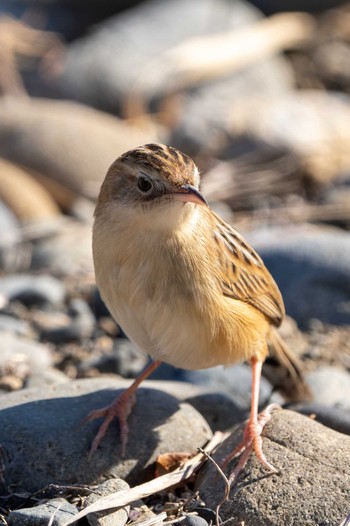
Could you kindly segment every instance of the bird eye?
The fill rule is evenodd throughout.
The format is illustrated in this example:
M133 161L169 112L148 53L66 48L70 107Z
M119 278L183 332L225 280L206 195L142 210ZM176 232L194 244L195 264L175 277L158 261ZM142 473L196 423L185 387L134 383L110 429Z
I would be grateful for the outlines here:
M139 175L137 181L138 188L143 192L148 192L153 188L153 184L151 180L147 177L143 175Z

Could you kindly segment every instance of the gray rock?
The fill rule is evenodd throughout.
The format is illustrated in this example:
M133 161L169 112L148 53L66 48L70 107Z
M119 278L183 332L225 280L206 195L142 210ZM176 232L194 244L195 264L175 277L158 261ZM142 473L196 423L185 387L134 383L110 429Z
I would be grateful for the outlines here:
M0 200L0 226L2 234L0 241L0 269L13 272L13 268L18 268L18 255L21 253L21 249L19 245L22 239L19 222L11 210ZM21 261L20 257L19 261Z
M113 350L109 353L104 354L100 356L93 356L79 364L78 370L83 373L91 368L93 368L103 373L111 373L118 374L124 378L134 378L144 369L147 364L148 360L147 356L139 351L131 341L125 338L116 338L113 342Z
M31 331L30 326L28 322L24 320L16 318L12 316L4 314L0 314L0 332L6 332L14 334L20 336L28 336Z
M311 415L316 421L341 433L350 435L350 413L348 409L344 409L337 407L332 407L319 404L316 401L308 404L293 404L289 406L289 408L307 416Z
M207 523L212 524L216 524L216 514L214 510L206 507L198 506L193 509L193 511L197 513L199 517L205 519Z
M39 306L50 305L56 305L64 301L65 293L65 288L62 282L53 277L48 275L42 276L37 276L29 274L6 275L0 279L0 293L10 301L17 300L28 306L39 305Z
M186 98L182 113L182 118L171 136L171 144L180 149L194 155L209 145L213 148L224 143L232 132L232 117L237 111L241 104L251 105L258 95L265 96L268 100L292 89L293 83L290 67L283 57L276 57L259 62L230 77L218 80L214 83L198 88ZM251 23L258 19L249 13ZM241 139L237 132L237 142ZM239 152L244 154L244 148ZM233 5L238 6L237 1Z
M59 383L66 383L72 381L69 377L58 369L52 367L48 367L48 368L36 371L29 376L26 382L25 388L43 387L55 385Z
M307 375L307 380L312 392L314 400L325 406L336 406L345 409L350 409L350 399L349 395L350 391L350 373L344 369L332 366L322 366Z
M112 422L97 451L89 458L91 443L98 430L101 420L78 426L91 410L106 406L114 400L118 390L129 386L131 382L100 378L76 381L66 384L60 384L40 389L27 389L0 397L0 442L2 446L4 462L4 482L0 491L6 494L10 485L13 492L20 489L31 492L52 484L95 484L107 478L122 478L133 484L140 483L158 455L170 451L194 451L205 443L211 435L210 428L201 415L188 404L182 403L164 392L146 388L139 389L135 407L128 420L130 431L125 457L121 459L121 453L118 422Z
M73 221L69 221L54 235L40 240L33 246L32 267L35 270L50 268L50 271L59 275L85 275L93 272L93 268L91 244L91 224L86 224Z
M69 46L62 75L59 80L62 91L70 97L109 111L118 111L133 88L138 84L147 101L156 99L178 88L173 69L164 64L156 68L154 62L163 53L190 38L219 33L242 26L258 19L262 15L247 2L239 0L232 2L224 0L174 0L170 2L162 0L151 0L106 21L83 39L77 40ZM198 121L202 122L209 113L212 125L220 117L227 120L227 100L234 100L236 95L243 96L252 85L252 91L257 89L270 94L281 91L287 85L292 86L292 74L287 62L282 59L273 59L265 62L263 67L255 66L238 75L225 75L230 78L218 83L211 81L207 83L216 86L210 93L210 97L200 88L196 89L195 99L200 101L201 109L200 117L192 113L188 122L194 121L192 130L197 129L197 137L202 135L202 128L198 128ZM118 60L113 59L118 48ZM188 113L186 107L182 113Z
M39 175L41 181L45 181L48 189L62 207L69 210L77 195L92 199L97 197L101 183L110 164L125 151L145 142L166 142L165 135L158 133L158 125L150 123L141 127L131 125L124 120L69 101L33 98L26 99L16 98L10 101L3 98L0 102L0 156L28 168ZM85 239L76 235L74 250L86 250ZM65 265L68 269L71 262L71 253L67 258L68 248L60 255L60 264L66 258ZM74 229L74 221L64 221L67 230Z
M191 371L175 368L166 364L162 364L152 375L152 379L173 380L185 381L195 385L204 386L210 391L216 391L224 393L232 397L238 407L244 410L249 410L251 397L251 377L252 375L250 366L246 364L240 364L227 367L218 366L208 369L195 371ZM267 404L272 392L272 385L263 377L261 381L260 398L260 404L263 406Z
M26 338L21 337L6 333L0 333L0 366L5 368L8 363L19 358L28 365L30 374L35 374L49 368L52 364L52 358L49 348L45 345Z
M165 392L176 398L193 406L205 419L213 431L222 430L224 431L236 424L246 419L248 412L248 408L242 408L242 405L233 396L218 390L218 391L204 385L194 385L190 383L177 381L157 380L153 380L153 375L150 380L144 384L146 385Z
M90 526L124 526L128 520L128 517L130 506L124 506L126 507L115 510L107 510L103 512L90 514L87 516L87 520ZM123 479L109 479L98 486L86 499L86 505L92 504L102 497L110 495L112 493L127 489L130 487Z
M52 519L52 526L62 526L74 515L78 513L78 508L74 505L69 503L63 498L51 499L47 502L31 508L24 508L12 511L8 517L8 526L47 526Z
M181 525L182 524L185 526L208 526L208 522L203 518L199 516L195 515L187 515L183 521L181 521Z
M203 388L198 395L190 396L185 399L186 402L190 404L203 415L213 432L218 431L225 431L234 425L243 421L248 417L249 410L242 408L241 404L237 401L235 397L223 392L215 391L205 391Z
M56 343L62 343L91 337L95 328L95 319L88 304L83 299L75 298L70 302L68 323L62 326L47 327L39 332L42 339Z
M230 500L222 505L220 512L222 520L229 520L236 524L243 523L247 526L276 526L293 524L313 526L334 526L339 524L348 513L350 496L350 437L336 432L319 424L308 418L290 411L276 411L264 430L263 439L263 449L269 461L279 470L279 474L269 474L260 464L255 455L251 455L235 486L231 489ZM196 487L207 506L214 508L221 502L224 494L224 485L214 466L209 462L202 471ZM242 429L237 429L216 452L213 458L220 463L242 438Z
M210 369L206 371L188 371L176 368L163 363L151 376L149 385L164 391L181 400L190 404L203 415L213 431L220 430L225 430L246 419L250 408L251 368L247 365L237 366L225 369L221 367ZM117 373L124 377L136 377L145 366L147 359L128 339L117 338L114 343L114 349L112 353L84 361L79 367L80 372L86 371L93 367L104 373ZM268 381L263 378L260 403L264 407L269 401L272 388Z
M307 328L311 320L316 318L324 322L337 325L350 324L350 301L349 297L350 283L350 237L348 233L337 229L316 227L307 225L301 225L288 228L261 229L250 233L247 238L259 253L275 279L282 293L288 314L295 319L301 328Z
M252 99L233 101L230 115L231 119L231 137L246 135L254 139L276 148L291 152L301 159L308 175L315 183L329 184L332 180L350 169L350 158L347 146L350 139L349 121L350 117L350 97L346 94L335 91L309 90L293 90L277 93L272 97L256 97ZM300 134L300 129L307 130L307 133Z

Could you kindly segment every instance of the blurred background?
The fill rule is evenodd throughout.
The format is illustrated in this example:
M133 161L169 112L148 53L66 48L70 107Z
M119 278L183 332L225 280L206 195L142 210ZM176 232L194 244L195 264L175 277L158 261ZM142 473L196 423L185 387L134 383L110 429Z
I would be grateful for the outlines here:
M114 373L130 378L139 372L146 362L125 338L104 307L95 288L91 251L91 229L94 203L108 166L124 151L144 143L161 142L174 146L193 156L203 174L203 191L213 208L248 238L263 258L281 288L289 317L281 331L313 375L313 390L323 403L349 407L350 373L350 4L333 0L276 1L210 0L99 0L0 0L0 389L4 392L27 386ZM163 368L160 376L208 383L208 377ZM45 360L41 351L25 350L28 344L46 343ZM275 372L269 378L278 387Z

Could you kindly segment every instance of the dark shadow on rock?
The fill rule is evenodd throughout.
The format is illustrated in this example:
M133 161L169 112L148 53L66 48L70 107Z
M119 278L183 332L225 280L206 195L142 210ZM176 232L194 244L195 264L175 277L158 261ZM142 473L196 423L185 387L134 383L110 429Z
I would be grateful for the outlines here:
M193 450L204 443L210 436L209 428L203 418L189 405L180 403L176 398L157 390L140 388L133 411L128 420L130 431L125 457L121 459L121 451L118 421L112 422L97 451L89 458L90 446L102 420L80 425L82 420L90 411L110 404L122 390L108 389L108 384L120 385L125 383L110 379L76 381L68 384L54 386L48 390L30 389L4 396L0 402L0 442L3 450L4 480L0 488L0 495L6 495L10 492L35 492L50 484L94 484L107 478L120 477L132 484L143 482L146 468L152 464L158 454L171 450Z

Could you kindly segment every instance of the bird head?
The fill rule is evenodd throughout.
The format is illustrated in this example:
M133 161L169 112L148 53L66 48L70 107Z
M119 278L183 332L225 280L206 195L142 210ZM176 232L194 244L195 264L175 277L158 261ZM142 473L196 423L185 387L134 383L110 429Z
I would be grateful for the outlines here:
M121 156L110 166L100 192L95 214L100 215L108 206L109 212L113 209L117 221L122 216L129 219L131 214L141 217L146 221L152 217L153 221L159 220L165 226L189 215L197 205L207 206L207 202L199 190L200 177L197 166L191 158L172 147L159 144L148 144L126 152Z

